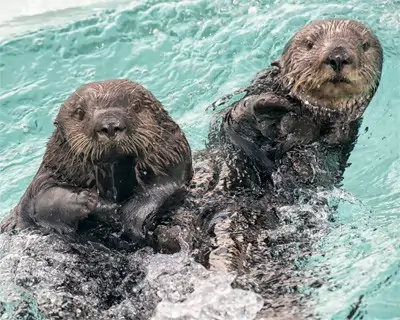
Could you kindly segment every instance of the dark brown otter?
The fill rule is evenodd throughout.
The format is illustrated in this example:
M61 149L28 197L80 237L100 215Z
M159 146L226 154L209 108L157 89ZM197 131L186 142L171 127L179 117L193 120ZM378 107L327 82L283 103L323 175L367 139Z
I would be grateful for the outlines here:
M90 216L96 216L107 220L111 216L122 223L124 230L135 237L144 237L147 222L152 220L173 195L184 189L192 174L191 150L183 132L171 118L158 100L140 84L127 80L111 80L89 83L79 88L63 103L55 120L56 128L49 141L39 169L11 216L2 222L1 229L27 228L35 225L54 229L62 233L76 231L80 223Z
M281 310L296 310L302 297L298 292L299 282L293 275L297 273L294 260L311 250L312 234L318 230L320 222L311 211L317 212L329 208L326 199L313 198L319 188L329 189L340 184L351 151L356 141L362 115L377 90L380 81L383 59L383 53L379 40L367 26L352 20L330 19L316 21L300 29L287 44L280 59L274 62L271 67L257 75L250 85L219 100L219 104L231 100L235 94L246 93L236 102L232 103L222 111L222 123L217 122L211 127L209 144L205 150L195 156L192 192L188 195L184 207L177 210L174 218L186 237L195 232L194 246L198 248L198 259L204 264L212 268L243 272L243 276L236 279L234 286L255 290L263 295L269 312ZM297 219L297 224L288 229L282 228L287 222L286 210L292 210L292 219ZM177 245L172 238L166 238L167 231L162 229L160 238L176 250ZM301 203L306 203L308 207L303 211ZM203 228L195 229L199 222Z

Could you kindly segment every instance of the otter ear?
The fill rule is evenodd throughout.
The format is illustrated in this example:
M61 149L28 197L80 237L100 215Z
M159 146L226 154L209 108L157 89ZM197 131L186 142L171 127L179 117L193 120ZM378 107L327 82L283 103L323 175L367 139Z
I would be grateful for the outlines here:
M53 133L55 139L58 143L62 143L66 142L66 138L62 129L62 128L56 126L56 128Z
M59 111L55 118L53 122L53 125L57 128L58 128L60 123L60 119L62 119L61 115L60 117L60 111L62 110L59 110Z
M273 61L271 64L271 66L278 67L280 70L281 68L281 64L280 60L275 60L277 61Z

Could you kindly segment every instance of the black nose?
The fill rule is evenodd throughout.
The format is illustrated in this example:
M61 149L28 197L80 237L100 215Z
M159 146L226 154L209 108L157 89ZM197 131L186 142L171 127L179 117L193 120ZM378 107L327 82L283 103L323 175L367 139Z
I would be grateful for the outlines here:
M350 56L346 50L342 47L337 47L331 51L326 60L325 63L331 67L335 72L340 72L346 64L347 65L352 64L352 60Z
M111 138L115 137L115 135L124 131L125 131L126 127L125 126L122 122L117 119L113 118L104 118L97 124L96 129L97 133L105 135Z

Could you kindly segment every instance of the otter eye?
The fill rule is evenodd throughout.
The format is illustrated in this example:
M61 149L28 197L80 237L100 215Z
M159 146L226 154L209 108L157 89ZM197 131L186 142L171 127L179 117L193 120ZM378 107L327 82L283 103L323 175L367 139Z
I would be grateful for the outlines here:
M311 40L307 40L306 43L306 47L309 51L310 50L313 48L314 44Z
M362 44L362 49L364 52L368 50L370 47L370 43L368 42L366 42Z
M83 109L79 108L77 108L74 113L74 116L81 121L81 119L82 121L85 115L85 111Z

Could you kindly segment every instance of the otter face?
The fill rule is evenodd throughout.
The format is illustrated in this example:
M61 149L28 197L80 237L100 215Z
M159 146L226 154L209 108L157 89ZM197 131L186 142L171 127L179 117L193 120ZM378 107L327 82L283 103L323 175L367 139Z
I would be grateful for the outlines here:
M138 84L127 80L108 80L110 81L94 82L84 85L71 95L62 106L56 120L57 126L67 142L73 155L80 156L94 163L114 161L120 157L131 155L137 157L142 156L151 150L151 144L160 134L161 127L155 117L160 112L161 104L144 88Z
M344 109L369 102L376 90L380 80L383 58L382 48L378 39L369 28L358 22L351 20L332 19L316 21L300 29L292 38L286 46L278 63L281 70L283 84L290 89L291 94L303 102L317 106L332 109Z

